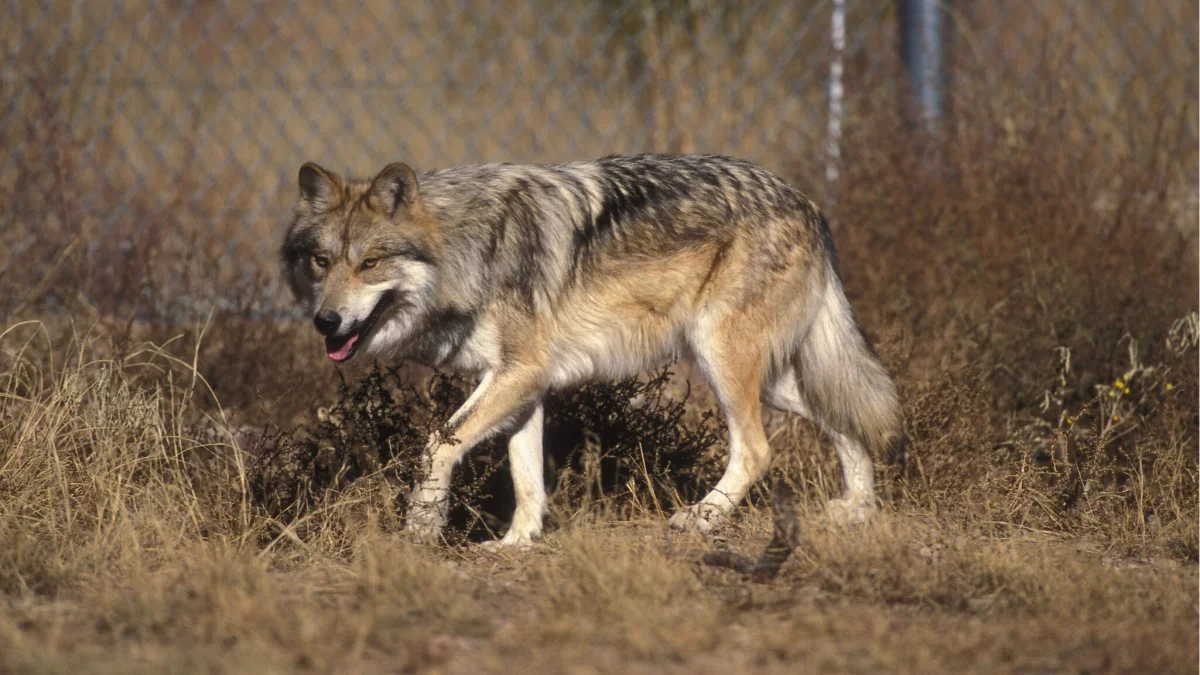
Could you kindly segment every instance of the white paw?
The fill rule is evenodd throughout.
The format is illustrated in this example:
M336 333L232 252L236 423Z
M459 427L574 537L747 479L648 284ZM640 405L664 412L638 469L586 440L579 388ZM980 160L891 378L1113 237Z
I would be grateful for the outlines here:
M673 529L680 531L693 531L708 534L723 523L726 517L717 507L710 504L700 503L683 508L669 518L669 526Z
M480 548L494 552L502 550L525 550L532 548L534 544L541 541L541 533L539 529L515 523L501 539L479 543Z
M829 500L826 513L830 521L839 525L854 525L866 523L879 511L874 505L865 500L849 498Z
M410 509L407 515L404 529L405 533L418 543L431 544L439 542L441 531L445 523L445 519L440 510L435 506L422 506L415 503Z
M506 536L498 540L487 541L477 544L482 549L490 552L513 551L525 551L533 548L537 540L525 538L510 538Z

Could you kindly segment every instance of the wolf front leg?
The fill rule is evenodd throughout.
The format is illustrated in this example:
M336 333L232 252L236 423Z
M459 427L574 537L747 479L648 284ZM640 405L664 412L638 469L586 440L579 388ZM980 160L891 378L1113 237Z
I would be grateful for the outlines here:
M509 440L508 450L515 495L516 507L510 527L499 543L505 546L526 546L541 538L543 517L547 507L545 480L543 474L543 449L544 415L543 406L539 401L529 413L523 424Z
M504 426L537 402L544 387L544 378L538 370L526 369L487 373L476 389L445 426L444 432L436 432L431 436L425 455L425 478L415 490L409 505L405 529L418 540L428 542L437 540L447 517L450 484L453 468L473 447L489 436L502 430Z
M516 418L519 422L508 443L508 453L516 503L512 521L505 535L499 540L484 542L481 547L492 550L508 547L524 548L541 539L543 519L547 509L546 487L543 471L544 460L543 451L544 417L543 404L539 401Z

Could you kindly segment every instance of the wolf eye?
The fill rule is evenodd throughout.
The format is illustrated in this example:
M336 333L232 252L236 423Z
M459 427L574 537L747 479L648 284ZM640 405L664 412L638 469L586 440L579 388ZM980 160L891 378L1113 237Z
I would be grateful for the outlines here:
M367 270L375 268L379 262L379 258L375 257L367 258L363 260L361 265L363 270Z
M328 267L329 263L329 259L325 256L313 255L312 258L312 262L318 267L324 269Z

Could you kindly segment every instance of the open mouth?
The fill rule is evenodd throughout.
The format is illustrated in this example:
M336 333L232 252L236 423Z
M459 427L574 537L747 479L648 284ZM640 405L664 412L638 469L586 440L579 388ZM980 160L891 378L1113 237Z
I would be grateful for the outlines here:
M344 335L327 336L325 340L327 353L330 358L336 362L345 362L352 358L369 339L371 332L382 315L394 301L394 294L391 290L383 294L369 315Z

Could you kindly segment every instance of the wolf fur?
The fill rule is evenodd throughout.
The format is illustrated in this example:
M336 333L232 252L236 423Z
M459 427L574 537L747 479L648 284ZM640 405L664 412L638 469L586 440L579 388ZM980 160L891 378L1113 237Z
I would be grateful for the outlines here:
M876 508L872 457L902 438L902 418L895 385L862 334L843 291L827 221L809 199L776 175L747 162L719 156L639 155L557 165L485 164L416 174L404 164L390 164L371 180L348 180L310 163L299 171L300 198L281 250L285 275L298 301L311 312L331 358L341 362L363 351L383 357L414 359L439 368L481 376L479 386L428 445L424 478L414 490L405 526L420 539L436 539L445 520L452 467L474 446L489 435L510 431L509 452L518 506L503 544L523 544L539 539L547 500L542 475L542 399L547 390L598 378L621 379L680 356L693 358L710 385L729 425L729 462L725 473L707 497L671 516L671 527L707 531L727 517L767 469L772 455L761 421L761 403L812 419L830 436L843 468L845 493L830 506L842 519L863 520Z

